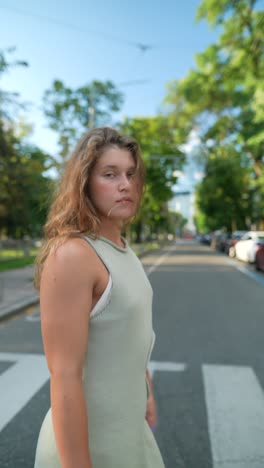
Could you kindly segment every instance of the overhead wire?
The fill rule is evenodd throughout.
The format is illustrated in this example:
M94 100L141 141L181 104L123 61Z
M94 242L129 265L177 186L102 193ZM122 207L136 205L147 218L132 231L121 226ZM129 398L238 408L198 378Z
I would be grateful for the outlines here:
M21 15L28 16L34 18L51 23L61 27L73 30L77 32L96 35L104 38L108 40L112 40L119 43L119 44L123 44L140 49L143 53L148 50L152 49L157 46L132 41L107 33L79 27L73 24L62 21L56 18L53 18L49 16L36 13L29 12L16 7L13 7L0 4L0 8L3 9L14 12Z

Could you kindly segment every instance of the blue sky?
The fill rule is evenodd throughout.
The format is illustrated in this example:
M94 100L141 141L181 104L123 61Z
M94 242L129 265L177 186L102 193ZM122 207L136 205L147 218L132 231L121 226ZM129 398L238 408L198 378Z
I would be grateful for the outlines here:
M103 80L111 79L116 85L136 80L149 80L145 83L120 86L125 95L125 102L118 118L125 116L149 116L157 114L166 92L166 83L184 76L194 64L194 54L203 51L208 45L216 40L217 34L203 21L195 24L195 16L200 0L135 0L131 2L124 0L100 0L94 1L86 0L47 0L43 2L11 0L5 1L0 0L0 49L12 46L18 47L13 58L29 61L29 68L14 68L1 79L0 87L6 90L18 91L21 95L22 100L32 102L32 107L26 118L34 124L35 131L32 140L40 147L51 152L56 152L56 134L46 128L47 124L41 110L41 99L45 89L49 88L54 79L61 79L66 85L74 88L89 83L92 79ZM138 43L153 45L153 48L143 53L136 45ZM65 23L64 28L50 19ZM29 15L40 15L41 19ZM20 10L28 14L19 14ZM49 21L43 17L50 17Z

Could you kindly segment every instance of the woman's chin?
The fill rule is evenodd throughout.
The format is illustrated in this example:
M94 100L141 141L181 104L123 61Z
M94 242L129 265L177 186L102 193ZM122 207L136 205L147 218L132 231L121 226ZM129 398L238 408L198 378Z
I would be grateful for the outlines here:
M126 213L114 213L109 216L105 215L104 218L112 221L116 223L121 223L121 224L132 218L135 214L134 210Z

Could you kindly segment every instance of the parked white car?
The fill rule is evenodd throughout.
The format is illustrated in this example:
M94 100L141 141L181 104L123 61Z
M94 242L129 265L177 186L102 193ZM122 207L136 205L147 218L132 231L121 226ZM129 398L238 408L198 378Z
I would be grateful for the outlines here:
M256 258L256 251L258 247L258 243L263 243L264 237L264 231L248 231L248 232L244 234L242 238L236 243L235 247L235 251L236 257L240 260L251 263L254 263Z

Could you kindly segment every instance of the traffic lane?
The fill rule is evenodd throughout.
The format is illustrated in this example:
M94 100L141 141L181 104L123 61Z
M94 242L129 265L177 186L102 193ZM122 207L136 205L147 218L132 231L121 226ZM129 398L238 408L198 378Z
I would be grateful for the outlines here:
M159 423L155 433L164 458L166 468L212 468L211 443L209 434L205 396L204 379L201 365L194 362L186 361L186 370L177 372L155 372L153 380L158 407ZM30 403L25 408L24 418L20 418L20 413L4 430L5 439L7 442L9 436L12 443L2 449L10 452L3 458L10 461L8 467L15 466L23 468L32 466L30 461L33 457L34 442L40 426L39 422L44 415L48 406L48 386L42 390L33 398L37 405L41 406L41 414L31 415L31 420L26 416L31 409ZM156 309L156 295L163 297L162 303L165 307L170 298L162 292L168 284L163 275L168 274L168 270L174 274L174 269L171 263L171 255L182 255L189 256L190 250L186 253L182 251L169 251L169 258L164 257L163 261L150 275L150 279L153 285L156 275L160 274L164 279L158 281L159 289L154 289L154 328L157 333L157 340L150 360L163 360L158 358L160 347L160 331L155 324L160 309ZM23 430L25 420L30 421L32 425L31 440L28 433L27 439L31 446L26 449L26 439L17 435L17 430ZM170 350L170 340L174 348L174 333L171 328L171 334L167 334L166 340ZM210 250L206 252L210 257L207 263L212 264L212 259L216 254ZM152 256L154 262L162 260L160 253ZM146 259L144 261L146 268L153 267L153 263ZM11 457L12 446L21 448ZM185 362L179 359L173 359L168 351L169 361ZM170 307L175 307L175 294L173 294L173 301ZM192 246L192 254L197 254L197 249ZM189 265L187 259L183 265ZM178 257L179 268L181 268L180 261ZM194 354L198 351L194 348ZM47 402L42 406L43 401ZM202 249L202 254L206 253ZM26 459L30 463L26 464ZM201 263L204 268L204 262ZM222 267L218 265L221 271Z
M200 367L196 366L187 365L184 371L180 372L156 372L153 379L154 391L157 406L158 420L158 424L155 432L155 436L163 457L166 468L214 468L212 458L206 407L203 378Z
M50 401L49 382L46 382L42 387L26 405L22 407L20 411L16 415L4 428L1 432L0 443L0 452L1 468L32 468L34 464L35 452L39 433L42 422L50 406ZM22 385L22 382L18 382L18 385ZM29 376L25 376L25 378L30 378L30 374Z
M153 326L157 333L157 339L154 358L161 361L172 360L192 363L217 362L239 365L244 365L262 362L263 349L264 303L263 287L246 276L228 263L228 258L204 246L176 245L166 249L170 254L150 276L154 293L153 302ZM154 262L151 254L144 262L146 268Z
M177 245L169 249L168 255L150 277L154 292L154 304L153 325L156 332L156 341L151 360L158 363L175 364L185 366L182 372L158 371L154 374L154 389L158 408L159 424L155 433L164 458L166 468L216 468L219 462L225 468L230 467L232 463L242 468L263 466L264 456L259 434L263 434L263 427L259 427L256 416L264 412L263 392L259 384L263 382L264 373L261 342L263 319L259 304L263 304L263 288L230 265L222 255L205 247L197 245ZM145 261L145 266L150 268L155 258L150 256ZM219 390L216 399L214 383ZM225 401L220 400L223 393ZM257 311L252 314L252 307Z
M42 354L44 353L41 333L39 310L39 306L33 306L26 309L18 315L0 323L0 352L21 353L31 353Z
M200 366L182 359L184 355L175 352L175 338L176 314L171 312L175 306L175 286L174 282L175 264L174 255L182 253L174 245L163 250L163 260L156 255L149 255L143 259L146 270L153 268L153 263L157 262L157 267L150 275L150 281L154 290L153 305L153 327L156 333L156 342L152 353L151 360L159 369L159 364L164 365L165 369L156 371L153 376L154 392L157 404L158 424L155 433L156 439L162 454L166 468L213 468L211 449L208 426L206 405L204 395L204 384ZM188 246L188 254L193 255L197 254L196 245ZM175 363L182 364L177 371L170 371L166 370ZM181 335L182 331L177 331L184 341L185 337Z
M33 383L40 372L39 364L33 366L35 357L42 356L44 361L39 315L39 307L35 306L26 309L25 311L18 315L0 323L0 379L6 375L5 372L8 369L16 371L16 376L12 389L9 384L7 389L10 401L6 410L12 416L12 410L20 403L19 409L14 416L9 418L9 421L1 431L0 446L0 450L1 468L30 468L33 466L36 446L39 432L43 419L50 406L50 396L48 375L42 379L37 386L35 381L36 392L34 389L26 395L28 387L33 387ZM4 415L1 414L1 421ZM46 363L41 363L42 367Z
M33 466L37 439L43 419L50 405L49 386L49 382L44 380L44 384L25 405L22 405L21 409L10 421L1 432L0 451L1 467L10 468L14 467L19 468L29 468ZM23 353L27 353L42 354L43 350L40 327L39 316L39 307L31 307L27 312L0 324L0 350L4 353L14 353L14 360L17 352L18 363ZM32 371L30 361L25 375L18 377L17 384L22 384L22 378L31 382L32 377ZM15 363L0 361L0 374L3 373ZM30 355L28 354L24 358L29 359Z

